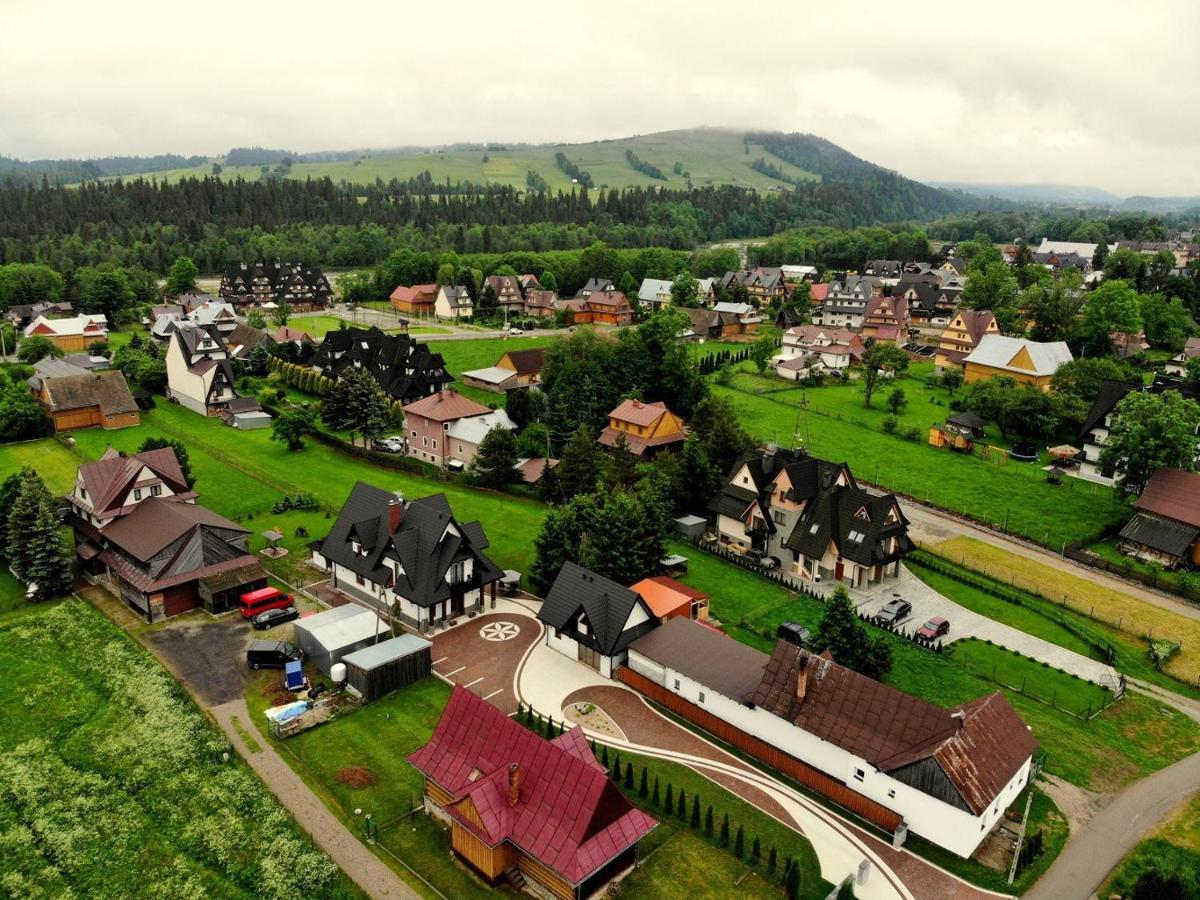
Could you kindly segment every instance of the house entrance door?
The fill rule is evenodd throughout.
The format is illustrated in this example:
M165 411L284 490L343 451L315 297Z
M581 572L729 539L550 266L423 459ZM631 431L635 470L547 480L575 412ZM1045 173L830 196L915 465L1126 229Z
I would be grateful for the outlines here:
M836 564L835 572L835 576L836 580L841 581L843 577L844 571L844 566L843 561L839 559Z
M593 669L599 672L600 662L600 656L599 652L581 643L577 645L578 647L578 660Z
M465 610L464 595L460 594L454 594L451 598L451 616L459 616L463 614Z

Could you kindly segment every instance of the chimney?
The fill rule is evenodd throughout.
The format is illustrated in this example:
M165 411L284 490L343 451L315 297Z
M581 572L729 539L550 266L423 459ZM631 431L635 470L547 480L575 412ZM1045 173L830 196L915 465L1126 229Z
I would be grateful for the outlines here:
M802 704L805 699L807 691L807 686L809 674L808 669L808 664L809 658L807 653L801 653L799 660L799 668L797 674L797 681L795 697L797 704Z
M515 763L509 763L507 771L507 793L506 800L507 804L510 808L516 805L519 798L521 777L519 764Z
M396 498L389 501L388 506L389 530L389 534L394 534L398 529L402 520L404 511L403 500L400 498Z

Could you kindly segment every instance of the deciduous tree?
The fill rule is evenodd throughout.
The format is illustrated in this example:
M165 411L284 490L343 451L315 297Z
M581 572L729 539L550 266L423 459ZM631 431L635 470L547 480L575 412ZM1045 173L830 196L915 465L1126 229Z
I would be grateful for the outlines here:
M181 256L175 260L170 269L163 292L169 296L175 296L193 290L197 287L198 268L192 259L186 256Z
M1121 486L1126 490L1140 493L1154 472L1162 468L1175 468L1194 471L1198 431L1200 427L1200 404L1174 391L1166 391L1157 394L1135 391L1125 396L1115 407L1108 436L1101 450L1100 466L1116 471Z

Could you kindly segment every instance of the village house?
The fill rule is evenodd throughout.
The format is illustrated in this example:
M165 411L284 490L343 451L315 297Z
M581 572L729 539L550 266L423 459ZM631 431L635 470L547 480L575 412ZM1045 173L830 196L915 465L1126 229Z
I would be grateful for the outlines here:
M438 289L434 303L434 315L440 319L460 320L470 318L474 311L474 303L467 288L461 285L441 285Z
M639 288L638 295L638 301L644 307L657 309L670 304L672 299L671 293L673 281L661 279L644 278Z
M453 457L446 433L454 423L462 419L487 415L493 411L485 406L450 389L443 389L403 407L408 438L408 455L444 468Z
M431 352L427 344L418 341L406 334L386 334L373 325L370 329L350 328L329 331L308 363L324 377L337 380L349 369L364 369L372 375L384 393L392 400L409 403L443 389L455 379L447 372L441 354Z
M166 356L167 382L167 398L200 415L217 416L236 396L234 370L228 350L220 333L215 326L201 327L180 322L172 333Z
M995 315L989 310L958 310L943 333L939 336L936 359L936 370L941 372L952 366L961 370L964 365L964 361L975 349L984 335L997 335L1001 333Z
M756 333L763 318L752 304L736 302L716 302L712 308L721 318L723 335L728 336L735 334L749 334Z
M458 523L443 493L411 501L363 482L356 482L327 537L310 544L313 565L330 574L330 586L372 607L389 619L426 632L465 614L481 611L488 596L495 601L495 584L503 574L483 552L489 545L480 522Z
M871 298L880 294L882 286L878 279L855 276L845 276L841 279L830 283L823 302L819 308L814 309L813 318L814 323L829 327L861 328L866 314L868 304Z
M526 388L540 383L542 368L544 364L544 348L530 348L521 350L509 351L502 355L495 366L461 373L461 377L466 385L500 393L516 388Z
M524 294L517 276L507 275L489 275L484 280L484 289L491 288L499 306L508 308L510 312L521 312L524 304Z
M445 432L445 444L447 451L447 467L453 469L462 469L469 465L475 458L484 439L491 430L501 428L511 432L516 431L517 427L508 416L504 409L497 409L482 415L463 417L452 422Z
M997 376L1006 376L1020 383L1034 386L1049 392L1053 375L1062 365L1074 359L1066 342L1037 342L1026 339L992 333L983 335L973 350L964 358L965 382L971 383Z
M868 260L863 268L862 275L877 277L894 284L898 282L905 268L904 263L900 260Z
M225 335L225 342L231 358L238 360L245 360L258 346L263 345L269 348L276 343L275 339L264 331L245 323L240 323L231 331Z
M1167 374L1182 377L1186 376L1188 361L1194 358L1200 357L1200 337L1192 337L1187 339L1184 348L1167 363L1164 370Z
M909 321L907 300L901 297L882 295L870 298L865 310L862 327L863 337L873 337L879 342L904 343L907 339Z
M231 333L238 325L237 314L232 304L214 299L187 311L186 318L190 322L201 327L214 326L223 336Z
M545 627L545 644L560 653L585 664L605 677L613 678L617 668L625 662L628 645L656 627L659 622L644 599L634 591L567 560L563 565L539 610L538 617Z
M915 281L907 284L903 282L893 290L893 295L901 297L907 302L911 328L930 330L944 330L957 310L962 293L961 288L950 288L944 287L934 281Z
M830 344L815 348L802 356L777 357L773 365L777 375L786 380L799 381L812 376L826 372L843 377L859 356L852 344Z
M1169 569L1200 567L1200 475L1178 469L1159 469L1152 475L1142 493L1133 504L1137 514L1121 529L1118 546L1121 553L1144 561L1162 565Z
M278 344L291 343L299 347L304 344L314 344L316 343L310 334L304 330L285 325L278 327L272 336L273 341Z
M333 297L333 292L329 281L319 267L275 261L249 265L244 262L227 270L222 277L219 288L220 297L240 309L253 305L269 308L269 304L288 304L298 311L327 308Z
M23 330L24 338L42 337L65 352L84 351L94 344L106 342L108 337L108 328L105 316L101 314L85 314L69 318L48 319L43 315L38 315Z
M582 299L586 299L594 293L618 291L615 283L609 279L601 277L590 277L576 294L576 298Z
M465 688L455 686L429 741L407 759L425 777L424 809L450 827L453 853L492 886L507 880L517 893L523 887L537 896L562 900L581 900L598 895L638 864L638 844L658 823L630 803L594 756L581 727L576 726L553 739L542 738Z
M1111 485L1115 483L1115 461L1103 467L1100 461L1103 448L1111 430L1117 405L1128 394L1135 391L1154 393L1173 391L1180 393L1183 397L1200 402L1200 386L1184 381L1160 375L1149 385L1108 380L1101 383L1097 396L1090 408L1079 435L1081 446L1080 463L1077 469L1068 471L1086 480ZM1200 462L1200 452L1196 457Z
M619 291L611 290L593 292L587 296L586 307L592 324L602 324L624 326L632 323L632 308L626 296Z
M809 324L792 327L783 333L781 340L781 350L779 358L806 356L825 347L833 345L849 345L858 337L858 333L844 328L832 328Z
M646 403L635 399L627 399L609 413L609 423L599 434L598 443L605 448L613 448L623 441L627 449L636 456L649 458L663 452L668 452L681 449L686 437L686 430L683 420L669 410L663 402Z
M722 292L728 292L738 288L744 290L749 301L759 308L767 306L784 299L790 291L781 269L769 267L758 267L753 269L727 272L721 279L720 288Z
M107 430L140 425L140 411L121 372L114 370L91 372L61 360L43 359L35 368L35 374L28 381L39 403L51 418L56 432L99 426Z
M111 448L97 460L79 467L73 491L68 495L77 556L87 577L94 583L108 582L128 605L151 623L202 606L213 614L234 608L241 594L267 585L267 574L247 548L249 530L195 503L197 495L187 484L173 449L164 448L127 456Z
M971 857L1031 779L1036 739L1002 692L998 692L949 708L939 707L840 665L827 652L819 655L780 639L770 656L681 616L634 642L628 649L628 668L620 670L621 679L685 718L719 734L726 741L893 833L893 845L901 845L909 831L963 858Z
M522 312L525 316L536 317L549 317L556 315L556 307L559 297L557 291L533 287L525 290Z
M74 312L73 304L68 301L44 302L28 304L11 304L3 315L12 323L15 329L23 329L39 316L49 319L55 319L71 316Z
M914 547L907 534L908 524L894 495L875 496L858 486L848 466L811 457L802 451L770 447L748 453L738 462L712 506L718 540L734 552L756 551L777 561L782 568L808 581L838 580L858 589L899 574L900 561Z
M436 284L417 284L410 286L397 286L391 293L389 297L390 305L395 311L404 315L419 317L431 317L434 313L434 306L438 291Z

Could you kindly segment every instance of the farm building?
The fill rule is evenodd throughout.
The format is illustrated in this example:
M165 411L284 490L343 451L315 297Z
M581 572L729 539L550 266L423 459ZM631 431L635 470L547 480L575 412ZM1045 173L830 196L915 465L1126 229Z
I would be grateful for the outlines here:
M347 684L350 691L369 702L426 677L431 673L432 643L409 634L403 634L346 654L342 660L347 669Z
M332 666L357 650L388 640L391 636L391 630L387 623L371 611L356 605L345 605L311 617L303 618L297 621L294 628L294 642L322 672L329 676Z

